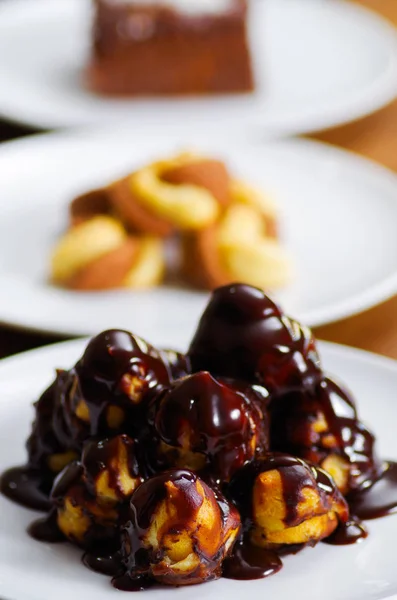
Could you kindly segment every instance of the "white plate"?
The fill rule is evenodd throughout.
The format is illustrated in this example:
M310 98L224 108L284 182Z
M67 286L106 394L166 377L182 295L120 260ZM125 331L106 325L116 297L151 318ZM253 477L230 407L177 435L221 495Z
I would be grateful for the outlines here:
M318 600L320 593L322 600L381 600L397 592L397 572L395 566L395 545L397 515L368 522L370 536L362 543L355 546L337 547L320 544L316 547L285 559L285 566L281 573L266 580L242 582L223 579L213 583L186 588L151 590L144 593L145 600L171 600L176 597L181 600L239 600L243 597L308 600ZM0 597L9 600L84 600L89 597L98 600L120 599L121 595L110 586L109 579L87 570L80 562L81 552L67 545L49 545L36 542L27 536L26 529L37 513L21 508L0 496ZM0 439L0 471L10 466L23 463L25 459L24 443L28 434L33 413L31 403L51 380L55 367L69 367L78 359L85 344L79 340L41 349L2 362L0 366L0 420L2 431ZM377 435L380 455L386 458L396 458L397 453L394 424L397 420L397 406L395 400L397 385L397 364L393 361L341 346L321 343L320 349L326 369L336 374L349 385L358 400L360 415ZM178 336L170 336L168 345L181 345Z
M269 193L279 204L281 211L282 237L295 262L296 280L279 297L288 310L309 325L318 325L358 312L387 298L397 291L397 237L394 232L397 219L397 177L379 166L332 147L304 140L287 140L266 144L245 141L240 137L224 134L220 140L208 139L206 133L193 133L188 137L173 135L168 129L151 133L147 128L145 137L136 131L87 132L44 135L4 145L0 149L0 321L29 328L68 335L89 335L113 325L139 331L152 340L161 331L167 341L179 327L188 339L206 300L207 293L162 287L145 292L129 291L78 293L51 287L46 281L51 248L67 224L67 205L75 195L106 182L146 161L186 148L195 148L226 160L232 170Z
M153 119L178 123L191 120L214 124L223 121L235 127L259 127L269 135L300 133L328 127L358 118L374 111L393 99L397 92L397 42L394 28L375 14L348 2L311 0L252 0L252 43L258 87L254 95L211 98L172 99L114 100L98 97L85 90L82 81L82 73L89 51L89 0L2 0L0 7L0 113L7 118L39 127L50 128L105 122L116 119L129 120L139 125L150 123Z

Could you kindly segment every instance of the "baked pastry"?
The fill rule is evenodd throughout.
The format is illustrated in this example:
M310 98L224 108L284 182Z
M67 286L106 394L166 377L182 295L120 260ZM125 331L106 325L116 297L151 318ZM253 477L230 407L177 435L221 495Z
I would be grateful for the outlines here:
M131 498L130 508L127 521L122 533L122 555L128 576L135 580L149 576L161 583L172 585L188 585L202 582L217 578L221 575L222 560L230 553L240 528L240 518L237 510L222 497L218 491L217 495L207 484L191 471L185 470L171 470L150 479L137 488Z
M85 291L118 288L146 288L159 284L165 277L205 289L211 289L238 280L267 289L281 287L290 280L292 271L289 257L278 239L278 210L271 199L245 182L233 177L224 163L216 159L189 152L148 164L102 188L90 191L75 198L70 205L70 228L61 238L53 251L51 263L51 279L55 284L76 290ZM178 254L176 262L167 268L165 257L166 251L163 240L171 237Z
M109 216L103 216L99 215L87 220L82 219L78 224L70 229L59 241L52 255L51 278L54 283L74 290L89 291L124 287L129 288L146 288L156 285L161 281L165 267L163 248L160 240L149 236L128 236L121 223Z
M87 75L88 86L97 93L112 95L171 95L246 92L253 90L253 80L247 36L247 0L95 0L92 53Z
M313 545L322 539L328 537L337 527L339 522L346 523L349 517L349 511L347 503L329 475L324 471L309 465L302 460L285 454L269 454L264 458L250 463L238 472L230 487L230 495L238 507L243 520L248 522L247 530L251 543L260 547L271 548L294 544L306 544Z
M136 458L134 441L124 434L114 438L97 441L87 441L82 452L81 461L70 463L58 477L51 493L51 497L55 507L57 526L64 536L73 543L87 549L103 542L119 544L117 538L123 509L133 492L143 481Z
M273 397L294 390L305 389L315 384L321 376L321 368L314 338L310 330L285 315L277 305L260 289L241 284L234 284L215 289L202 316L188 352L193 372L204 370L219 376L239 378L248 382L263 385L270 391Z
M369 487L381 476L383 464L375 454L375 439L373 435L358 418L354 400L351 394L340 384L329 377L323 377L313 389L290 393L270 403L272 448L289 452L323 468L330 473L343 494L360 491Z
M169 384L171 376L170 371L159 352L140 338L122 330L108 330L91 339L82 357L71 371L58 370L54 383L44 393L35 405L36 413L31 434L27 443L29 468L41 472L42 485L49 492L54 478L68 463L79 459L85 441L92 437L103 438L121 433L126 433L133 437L142 431L145 420L145 414L151 398L157 389Z
M178 380L158 395L153 409L151 438L158 441L153 447L155 461L164 468L170 467L187 468L197 471L205 470L211 473L213 480L223 483L227 482L239 468L254 457L263 455L268 448L269 434L266 408L267 392L258 386L254 388L244 383L233 381L217 380L207 372L200 372Z
M212 226L199 230L184 237L182 271L183 277L197 288L213 289L235 281L243 281L250 285L257 286L267 290L282 287L291 279L291 264L289 256L275 236L274 220L268 220L253 206L234 203L225 210L220 218Z
M169 159L155 162L145 166L122 179L115 182L109 187L110 199L115 213L131 230L148 235L166 237L177 231L196 230L211 225L218 217L221 207L228 204L231 200L230 189L230 177L224 164L220 161L209 159L190 153L185 153Z

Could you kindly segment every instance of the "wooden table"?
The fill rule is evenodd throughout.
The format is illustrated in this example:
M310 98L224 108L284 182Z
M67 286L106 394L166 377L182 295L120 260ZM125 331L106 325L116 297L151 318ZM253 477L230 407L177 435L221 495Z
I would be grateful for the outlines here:
M318 134L312 137L326 142L338 145L373 159L392 169L397 171L397 100L374 115L346 126ZM397 296L383 304L354 317L332 324L314 329L317 337L332 341L350 345L397 358ZM0 326L0 357L56 341L60 338L23 332ZM379 12L397 24L397 0L356 0L361 4ZM0 141L28 134L31 131L0 122Z

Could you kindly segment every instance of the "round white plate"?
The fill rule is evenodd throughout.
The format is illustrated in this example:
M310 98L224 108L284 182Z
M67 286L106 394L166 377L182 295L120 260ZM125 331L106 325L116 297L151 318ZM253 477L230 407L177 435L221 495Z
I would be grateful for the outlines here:
M193 121L215 125L221 121L235 127L259 127L268 135L300 133L333 126L371 113L393 99L397 93L397 38L393 27L376 15L347 1L293 0L252 0L251 34L257 89L253 95L194 98L117 100L96 96L83 88L83 70L88 58L90 43L90 0L2 0L0 7L0 114L7 118L42 128L54 128L127 119L141 127L156 120L178 123Z
M74 196L111 180L147 161L188 148L197 149L226 160L233 172L255 184L272 196L280 206L282 238L295 263L295 280L279 297L288 311L311 326L332 321L360 311L389 297L397 291L397 237L395 233L397 218L397 177L379 166L332 147L304 140L287 140L266 144L246 141L238 136L224 134L219 140L207 139L207 133L193 133L187 137L174 135L169 130L141 133L123 130L108 132L72 132L39 136L3 145L0 151L0 321L29 328L68 335L90 335L111 325L137 330L150 339L162 332L166 340L172 337L176 328L181 329L187 341L207 298L207 293L162 286L145 292L121 291L82 293L55 288L47 283L48 269L51 248L67 225L67 205Z
M323 600L378 600L391 597L397 590L397 572L395 566L395 542L397 519L396 515L368 522L369 536L364 542L355 546L336 547L320 544L314 549L309 548L297 555L286 558L284 568L279 574L268 579L248 582L222 579L216 582L187 588L150 590L141 597L150 600L171 600L176 597L181 600L240 600L244 597L310 600L318 600L320 593ZM81 551L66 545L51 545L39 543L28 537L25 529L37 514L14 504L0 495L0 596L6 600L83 600L90 598L105 600L120 598L121 594L112 588L108 578L89 571L80 563ZM55 367L70 367L79 357L86 342L80 340L56 345L8 359L0 364L0 420L2 431L0 439L0 471L10 466L21 464L26 460L24 445L33 415L32 403L51 380ZM341 346L321 342L320 349L325 367L348 384L357 398L360 415L378 437L378 446L381 457L397 458L394 423L397 419L395 392L397 388L397 364L393 361ZM178 335L168 338L168 345L182 347Z

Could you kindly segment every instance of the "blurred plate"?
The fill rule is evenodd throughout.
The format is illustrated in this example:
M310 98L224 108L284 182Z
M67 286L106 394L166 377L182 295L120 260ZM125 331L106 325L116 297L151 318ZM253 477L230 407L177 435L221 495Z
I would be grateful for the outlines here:
M300 133L329 127L358 118L376 110L393 99L397 92L397 46L395 29L377 15L347 1L291 0L252 0L252 44L258 87L253 95L244 96L162 99L115 100L93 95L83 88L83 70L89 53L90 0L2 0L0 7L0 113L6 118L43 128L54 128L127 119L141 127L156 120L178 123L192 120L212 125L221 121L230 125L257 128L269 135Z
M67 335L93 334L111 325L139 331L151 340L162 331L165 343L179 328L187 341L207 298L207 293L163 286L147 291L124 290L90 293L75 292L53 287L47 283L49 259L52 247L68 223L67 204L78 194L108 182L146 162L183 149L196 149L225 160L233 172L258 186L273 197L280 207L281 236L295 263L296 279L278 297L289 312L310 326L322 324L356 313L384 300L397 292L397 237L395 233L397 218L397 177L385 169L354 155L320 143L303 140L287 140L265 144L245 141L238 136L225 134L211 140L206 132L180 136L167 129L147 131L124 130L74 132L42 135L2 145L0 152L0 321L24 327Z
M142 597L148 600L203 600L239 600L243 597L318 600L320 589L322 600L377 600L389 598L397 591L397 574L395 566L395 535L397 515L368 522L369 537L359 545L339 547L321 544L284 559L285 566L281 573L265 580L249 581L235 581L223 579L207 584L175 589L160 588L146 591ZM37 542L27 536L26 527L38 514L23 508L0 496L0 596L9 600L79 600L94 598L98 600L116 600L123 596L111 587L109 578L90 571L81 564L81 550L62 544L51 545ZM85 341L76 341L56 345L31 352L0 362L0 421L2 425L2 434L0 438L0 472L8 467L23 463L26 458L24 446L33 416L32 403L52 379L55 367L70 368L81 355ZM387 458L396 457L395 428L392 424L397 421L397 406L394 393L397 388L397 365L393 361L341 346L320 343L320 350L326 369L336 374L349 385L357 399L360 414L378 437L380 456ZM177 330L167 341L168 346L181 346Z

